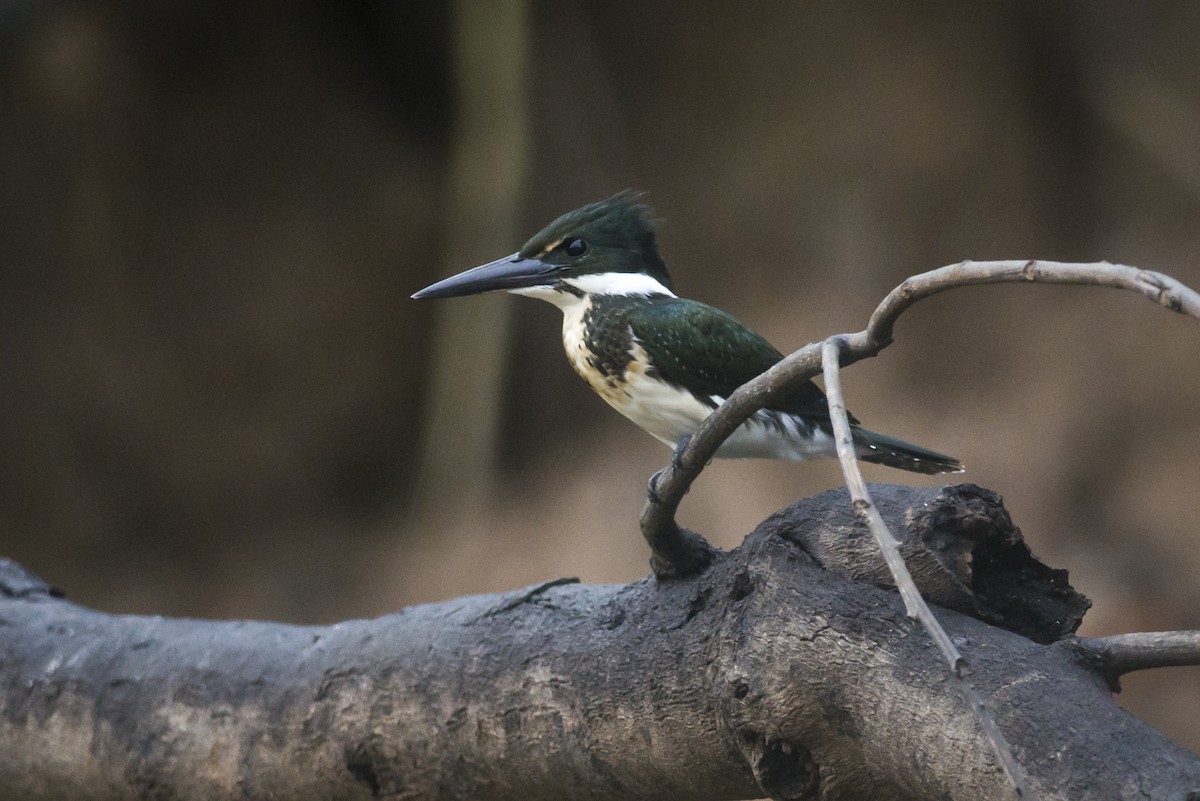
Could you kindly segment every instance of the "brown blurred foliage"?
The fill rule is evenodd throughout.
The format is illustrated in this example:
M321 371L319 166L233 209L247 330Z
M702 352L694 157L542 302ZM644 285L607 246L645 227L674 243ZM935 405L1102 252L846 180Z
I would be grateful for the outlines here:
M424 283L517 248L493 227L446 224L463 186L446 178L457 122L452 8L438 3L195 0L11 1L0 12L0 549L88 604L115 611L323 621L564 575L619 582L645 574L647 554L635 527L647 477L669 454L594 398L561 358L556 310L514 298L505 367L475 392L501 401L485 500L447 474L424 484L416 472L428 408L436 304L407 300ZM661 241L681 291L731 310L786 350L834 332L859 329L883 294L907 275L966 258L1109 259L1160 270L1200 285L1200 6L1188 3L746 4L573 1L529 4L527 42L527 165L518 219L529 234L556 214L629 185L647 189L665 221ZM1200 325L1109 290L996 286L932 300L902 321L894 347L845 373L849 405L870 426L962 457L970 480L1001 492L1034 549L1096 601L1086 632L1200 627ZM716 463L684 503L683 520L728 547L777 506L841 482L835 464ZM1139 713L1194 749L1200 748L1200 675L1185 670L1130 676L1124 697ZM913 481L914 477L871 467L872 480Z

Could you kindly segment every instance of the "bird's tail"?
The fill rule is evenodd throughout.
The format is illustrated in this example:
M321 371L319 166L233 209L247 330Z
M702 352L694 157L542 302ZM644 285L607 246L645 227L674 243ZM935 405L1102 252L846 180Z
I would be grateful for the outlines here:
M875 432L855 427L853 436L859 458L865 461L922 474L936 474L962 472L964 468L961 462L956 458L922 448L900 440Z

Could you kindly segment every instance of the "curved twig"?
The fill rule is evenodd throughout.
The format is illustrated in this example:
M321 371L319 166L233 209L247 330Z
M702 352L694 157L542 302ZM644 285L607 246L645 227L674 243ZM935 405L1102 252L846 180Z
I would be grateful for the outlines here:
M1167 275L1130 266L1101 263L1084 264L1031 260L966 261L907 278L880 303L863 332L840 336L843 366L874 356L892 342L894 325L899 316L916 302L952 288L984 284L1026 282L1107 286L1135 291L1166 308L1200 319L1200 294ZM694 560L689 564L672 565L673 553L695 553L697 542L679 543L680 538L692 533L678 527L674 518L682 498L727 437L756 412L798 382L810 379L821 371L821 343L810 343L735 391L702 425L670 463L656 474L641 520L641 530L654 551L655 573L663 577L687 575L703 568L706 562Z

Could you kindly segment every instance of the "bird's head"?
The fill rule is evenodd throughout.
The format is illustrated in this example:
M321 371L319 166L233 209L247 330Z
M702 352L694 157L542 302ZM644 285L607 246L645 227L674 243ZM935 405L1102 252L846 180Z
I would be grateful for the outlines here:
M562 215L529 239L517 253L447 278L415 293L412 298L452 297L496 291L535 296L558 303L572 297L595 294L671 295L672 283L664 263L658 252L651 210L640 202L640 193L625 191L604 200L592 203Z

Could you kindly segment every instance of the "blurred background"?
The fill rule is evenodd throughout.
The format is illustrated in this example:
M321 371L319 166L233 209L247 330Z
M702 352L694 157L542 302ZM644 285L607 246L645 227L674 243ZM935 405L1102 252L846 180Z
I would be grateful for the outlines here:
M670 452L607 407L572 373L560 350L560 313L549 305L506 296L417 303L407 296L433 280L508 253L555 215L628 186L645 189L664 222L659 240L681 293L728 309L787 351L835 332L859 330L880 298L905 276L966 258L1106 259L1155 269L1200 286L1200 4L1003 2L842 4L303 0L286 4L237 0L10 0L0 5L0 549L87 605L119 612L326 622L464 594L503 590L569 574L602 583L643 577L648 554L636 528L647 478ZM969 480L1000 492L1034 550L1095 601L1083 633L1200 627L1200 323L1111 290L1017 286L963 290L919 305L900 322L895 346L845 372L849 405L869 426L963 458ZM842 482L836 464L717 463L703 475L682 508L682 521L730 548L774 509ZM1122 702L1191 749L1200 751L1200 671L1178 669L1129 676ZM918 476L867 466L871 481L919 482Z

